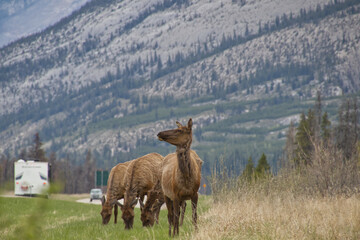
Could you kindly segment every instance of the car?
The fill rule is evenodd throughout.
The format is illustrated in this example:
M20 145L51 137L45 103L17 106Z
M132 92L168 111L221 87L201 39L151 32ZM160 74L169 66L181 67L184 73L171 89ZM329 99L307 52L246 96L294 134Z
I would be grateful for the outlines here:
M91 189L90 194L90 202L92 202L92 200L97 199L101 199L102 197L102 190L97 188L93 189Z

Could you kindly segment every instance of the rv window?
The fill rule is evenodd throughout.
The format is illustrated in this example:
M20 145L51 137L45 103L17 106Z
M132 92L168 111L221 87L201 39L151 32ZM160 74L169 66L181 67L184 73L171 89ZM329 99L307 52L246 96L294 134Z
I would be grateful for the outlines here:
M41 179L46 181L47 179L47 177L41 173L39 172L40 177Z
M23 172L19 173L21 174L16 175L15 179L18 180L20 180L22 178L23 174Z

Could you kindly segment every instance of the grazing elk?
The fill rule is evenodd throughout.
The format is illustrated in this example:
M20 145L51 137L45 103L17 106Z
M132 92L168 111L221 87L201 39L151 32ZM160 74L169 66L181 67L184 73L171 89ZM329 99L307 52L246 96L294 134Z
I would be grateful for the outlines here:
M179 128L161 132L157 134L159 141L165 141L176 146L176 153L173 153L166 156L163 161L163 165L161 181L162 187L165 197L165 201L168 211L169 235L171 236L172 225L173 227L173 236L178 235L179 233L179 224L180 206L187 200L191 200L192 206L192 220L196 230L197 228L197 213L198 191L200 186L202 161L196 153L196 152L190 149L192 141L192 119L190 118L186 127L177 122L176 123Z
M159 218L159 214L161 207L164 203L164 196L161 187L161 185L160 178L154 188L147 193L147 199L145 203L145 205L141 199L139 199L139 200L141 212L141 220L143 224L144 227L153 226L155 222L155 220L158 225Z
M161 207L164 203L165 202L164 197L163 190L162 192L161 182L159 181L156 185L154 189L148 192L147 197L147 199L145 203L145 205L141 199L139 199L139 200L141 211L141 220L143 224L144 228L146 226L153 226L155 222L155 220L158 225L159 217L159 213L161 209ZM183 221L186 208L186 204L185 200L181 206L181 209L182 207L180 222L180 227L183 223Z
M160 181L161 173L161 168L163 160L163 156L159 154L155 153L151 153L134 160L133 160L127 169L125 179L126 183L125 185L124 204L116 203L120 206L122 213L122 217L124 221L125 225L125 229L130 229L133 227L134 215L134 208L137 203L139 197L142 202L145 195L154 188L157 182Z
M125 183L124 179L128 165L131 163L130 162L120 163L111 169L108 180L106 198L103 195L102 200L102 211L101 209L102 223L107 224L110 220L112 212L112 208L114 207L114 222L116 225L117 221L118 209L118 205L116 204L118 200L124 198L125 188Z

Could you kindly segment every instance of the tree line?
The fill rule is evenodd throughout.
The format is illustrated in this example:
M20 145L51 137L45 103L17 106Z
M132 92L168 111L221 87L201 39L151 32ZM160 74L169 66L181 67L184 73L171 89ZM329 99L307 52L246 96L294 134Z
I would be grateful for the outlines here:
M338 122L334 127L330 120L327 111L323 112L323 108L320 94L318 93L316 102L314 108L309 108L307 114L303 112L300 116L300 122L296 128L291 121L286 138L286 144L284 148L285 156L283 160L283 164L296 168L313 164L312 156L315 150L315 144L320 144L326 148L330 148L335 147L343 153L343 158L341 159L343 162L352 161L357 161L359 143L359 112L358 101L356 97L352 98L345 98L338 110Z
M294 170L300 172L305 178L309 188L322 194L331 194L344 193L349 194L357 192L358 186L360 182L360 172L359 163L360 159L359 122L359 114L358 99L356 96L352 98L345 98L339 108L336 125L331 122L326 111L324 113L320 94L319 93L314 107L309 109L306 115L304 112L300 115L300 122L296 128L292 122L290 125L287 134L284 149L284 154L281 160L282 169L289 171Z
M55 152L52 152L47 156L43 148L39 133L34 134L33 145L28 149L24 148L19 154L17 158L0 154L0 186L8 189L12 189L14 177L14 163L20 159L27 160L38 160L41 162L48 162L51 170L49 175L50 183L60 186L60 191L67 194L78 193L88 193L94 186L95 180L96 162L92 155L91 151L87 149L85 157L82 161L82 164L79 164L74 161L69 156L60 159L56 157Z
M256 165L251 156L247 160L245 167L238 171L239 166L234 166L226 162L226 158L220 158L219 162L212 170L209 180L215 200L220 200L222 195L231 192L237 192L244 186L257 186L277 185L281 188L303 194L319 194L323 196L343 195L348 196L359 193L358 187L360 183L360 164L359 113L358 96L344 98L338 110L337 118L333 123L330 119L328 114L324 109L320 93L318 92L314 106L309 108L308 111L300 114L298 123L291 122L286 135L286 140L283 147L283 153L279 158L280 170L275 174L268 163L266 155L262 154ZM236 159L241 162L239 152Z

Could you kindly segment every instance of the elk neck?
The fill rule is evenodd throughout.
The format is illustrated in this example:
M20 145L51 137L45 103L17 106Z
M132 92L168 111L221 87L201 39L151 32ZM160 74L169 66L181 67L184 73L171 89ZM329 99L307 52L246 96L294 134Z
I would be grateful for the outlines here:
M184 176L185 177L190 177L191 172L190 157L190 144L187 144L183 146L177 146L176 152L178 161L178 165L181 172Z

